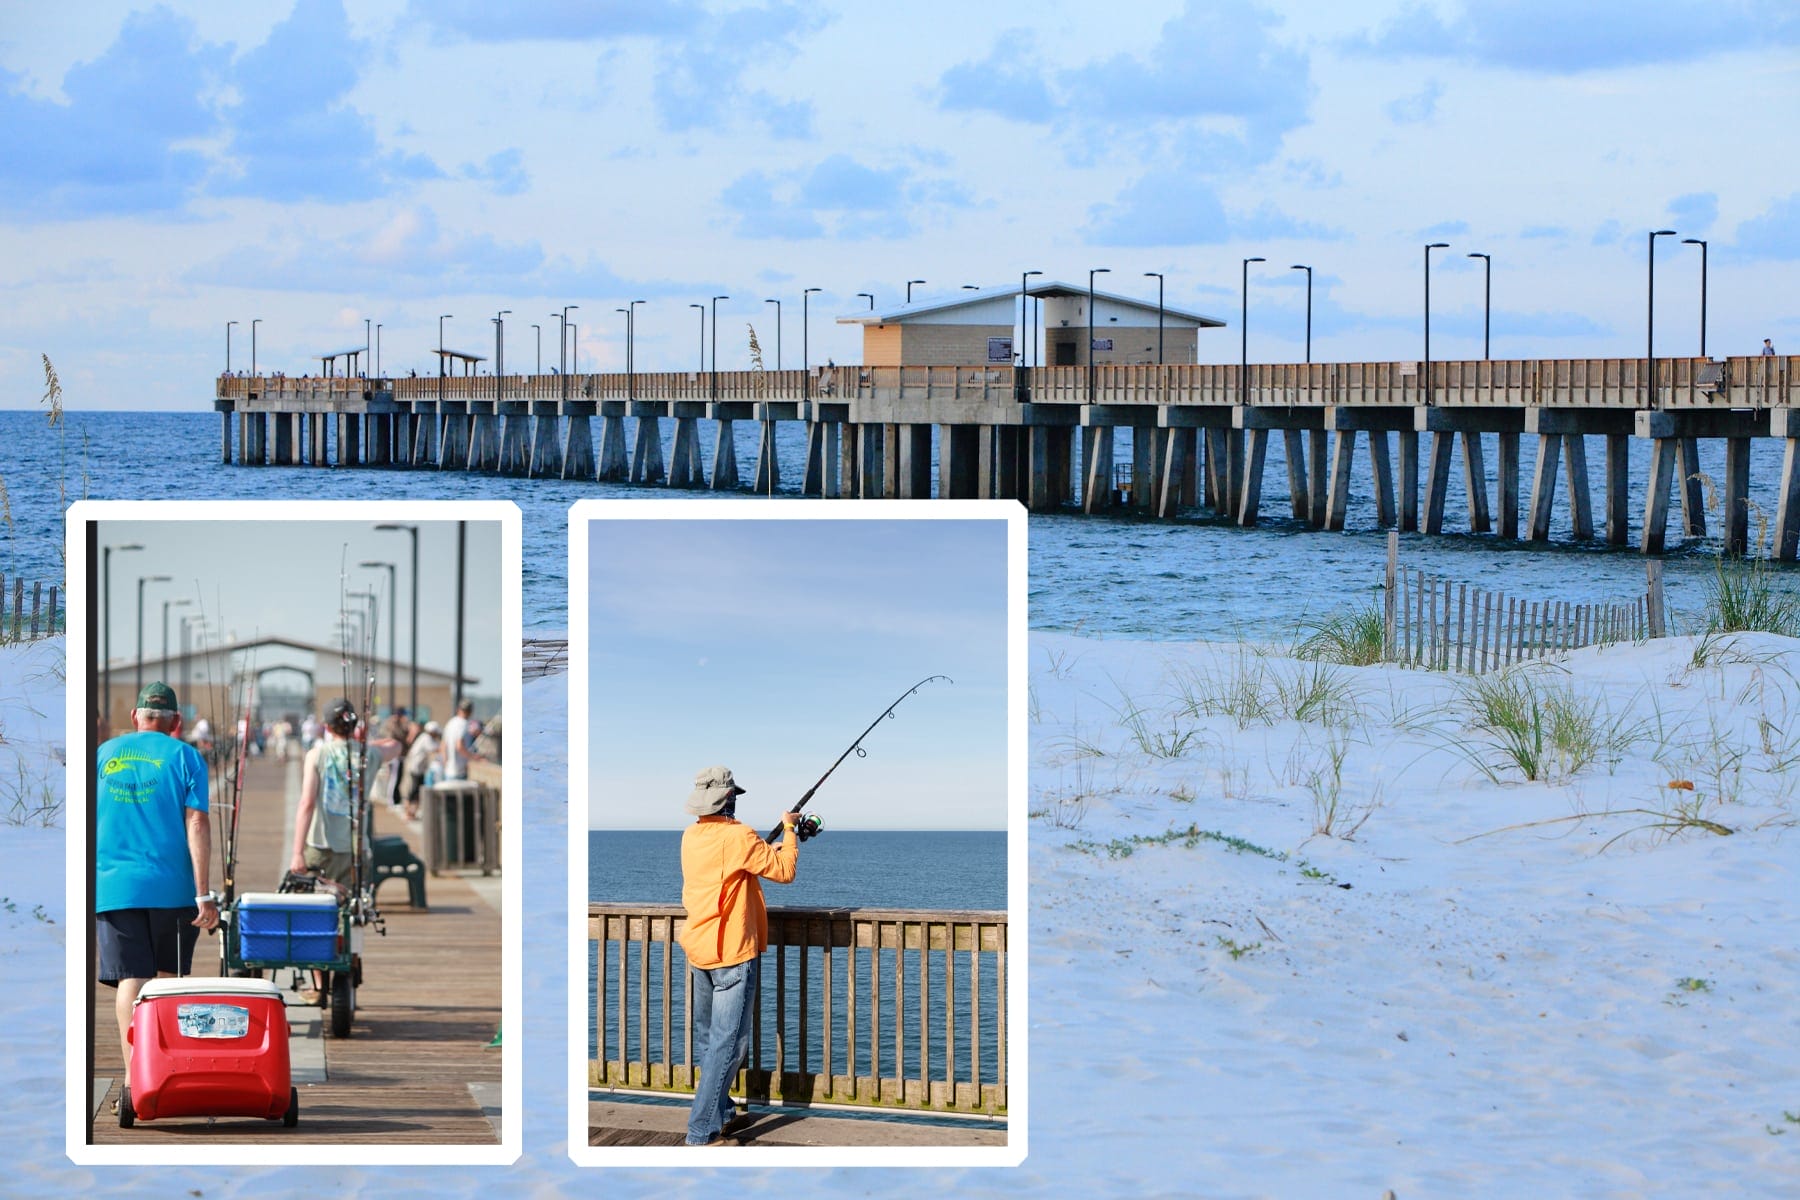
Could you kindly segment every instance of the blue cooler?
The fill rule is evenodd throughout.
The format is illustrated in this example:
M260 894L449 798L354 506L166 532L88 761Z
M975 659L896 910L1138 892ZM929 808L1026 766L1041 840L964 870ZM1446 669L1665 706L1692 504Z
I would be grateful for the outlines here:
M247 965L261 962L290 963L332 962L344 956L338 944L339 926L337 900L331 894L281 893L243 893L235 903L240 957Z

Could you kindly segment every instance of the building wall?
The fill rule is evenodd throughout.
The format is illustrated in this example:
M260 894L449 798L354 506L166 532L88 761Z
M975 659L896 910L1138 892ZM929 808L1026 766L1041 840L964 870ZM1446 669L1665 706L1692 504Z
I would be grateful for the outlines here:
M864 326L863 349L863 366L897 366L902 364L902 325L886 325Z
M900 362L904 365L965 365L988 366L988 339L992 337L1013 338L1015 330L1011 325L906 324Z

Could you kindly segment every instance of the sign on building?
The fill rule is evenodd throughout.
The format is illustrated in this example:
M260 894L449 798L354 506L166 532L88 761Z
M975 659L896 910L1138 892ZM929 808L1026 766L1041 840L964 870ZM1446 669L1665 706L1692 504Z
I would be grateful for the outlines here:
M1013 360L1013 338L1008 337L988 337L987 342L987 362L992 363L1001 363L1010 364Z
M1092 349L1097 352L1111 352L1114 348L1114 343L1112 338L1095 338L1092 342Z

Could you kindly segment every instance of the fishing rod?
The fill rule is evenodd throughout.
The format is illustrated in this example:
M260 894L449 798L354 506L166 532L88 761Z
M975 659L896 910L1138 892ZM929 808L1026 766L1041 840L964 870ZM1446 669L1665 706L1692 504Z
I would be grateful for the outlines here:
M866 751L861 748L861 742L886 718L892 718L899 705L930 682L941 680L953 684L953 680L944 675L933 675L924 678L905 691L884 709L805 793L790 811L799 812L844 760L854 753L859 757L866 757ZM807 823L809 828L800 832L802 840L821 832L822 824L815 815ZM765 839L772 844L782 835L783 825L778 822Z

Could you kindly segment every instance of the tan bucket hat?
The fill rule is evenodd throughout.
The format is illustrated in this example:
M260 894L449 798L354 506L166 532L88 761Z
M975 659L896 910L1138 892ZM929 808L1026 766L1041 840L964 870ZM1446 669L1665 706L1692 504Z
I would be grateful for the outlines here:
M688 798L685 805L687 811L694 816L712 815L718 813L732 796L743 794L746 790L737 785L730 770L722 766L712 766L699 771L695 778L695 789Z

